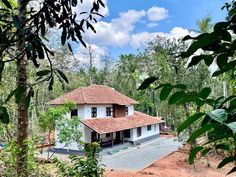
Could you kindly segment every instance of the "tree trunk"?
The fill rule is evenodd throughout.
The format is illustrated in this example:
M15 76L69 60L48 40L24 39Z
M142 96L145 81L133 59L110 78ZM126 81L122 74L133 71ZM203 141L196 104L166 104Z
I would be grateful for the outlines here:
M18 104L17 115L18 120L17 123L17 143L18 151L17 156L16 167L17 175L20 177L26 177L28 176L27 171L27 164L28 146L26 141L28 137L28 115L26 106L27 84L27 59L25 55L23 56L18 58L16 63L17 65L17 87L21 87L23 91L22 94L21 98ZM19 20L24 23L26 11L26 1L24 0L18 0L18 12ZM22 28L22 33L20 33L16 36L19 41L17 44L17 52L19 53L25 50L24 31Z
M51 159L50 158L50 154L51 144L51 130L50 128L48 135L48 142L49 144L48 149L47 160Z

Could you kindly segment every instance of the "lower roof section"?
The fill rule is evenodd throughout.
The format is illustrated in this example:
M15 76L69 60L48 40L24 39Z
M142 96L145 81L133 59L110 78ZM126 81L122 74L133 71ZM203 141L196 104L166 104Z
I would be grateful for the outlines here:
M148 115L137 111L134 111L134 115L124 116L126 117L108 118L94 118L82 120L81 122L88 127L93 130L100 134L112 133L113 132L129 129L134 128L150 125L161 123L165 122L159 118L151 116Z

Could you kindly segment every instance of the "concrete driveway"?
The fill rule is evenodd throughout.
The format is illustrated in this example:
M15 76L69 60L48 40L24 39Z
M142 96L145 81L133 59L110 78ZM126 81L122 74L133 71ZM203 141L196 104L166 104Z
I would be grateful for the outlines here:
M180 142L176 141L172 138L167 138L161 137L149 141L138 146L128 148L128 149L123 150L111 155L103 155L102 158L102 163L108 168L123 170L140 170L167 155L177 150L178 148L181 144Z

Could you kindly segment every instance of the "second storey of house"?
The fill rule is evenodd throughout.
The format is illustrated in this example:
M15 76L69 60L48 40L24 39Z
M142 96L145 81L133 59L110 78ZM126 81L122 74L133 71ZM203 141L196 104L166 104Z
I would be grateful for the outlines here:
M78 116L81 120L93 118L105 118L112 117L110 118L124 117L128 115L134 115L134 104L138 103L134 100L116 91L112 88L106 86L100 85L91 85L89 86L76 89L64 95L49 102L49 104L54 105L60 105L68 101L72 101L76 104L76 108L66 115L69 117Z
M133 115L134 113L134 106L132 105L125 105L111 104L101 105L97 105L93 104L95 105L77 105L75 109L71 111L67 117L69 117L78 116L81 120L91 118L107 118L112 117L110 118L123 117L129 115Z

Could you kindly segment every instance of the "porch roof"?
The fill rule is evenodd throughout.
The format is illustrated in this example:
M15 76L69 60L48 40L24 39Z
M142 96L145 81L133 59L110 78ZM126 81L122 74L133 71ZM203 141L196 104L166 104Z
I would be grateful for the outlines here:
M88 127L100 134L104 134L119 131L134 128L150 125L156 124L159 123L163 123L164 121L159 118L151 116L148 115L137 111L134 111L134 115L124 116L126 117L108 118L94 118L82 120L81 122Z

